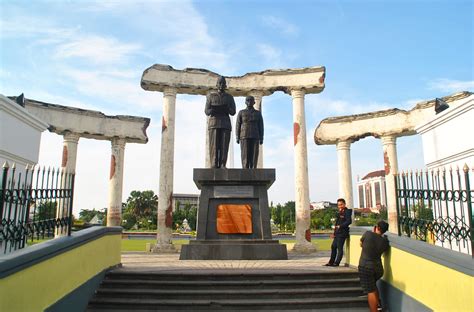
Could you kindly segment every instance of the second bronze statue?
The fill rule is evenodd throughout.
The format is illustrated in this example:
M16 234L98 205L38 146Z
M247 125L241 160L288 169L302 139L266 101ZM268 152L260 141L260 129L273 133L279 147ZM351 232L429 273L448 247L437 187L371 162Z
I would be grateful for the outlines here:
M247 108L239 111L236 123L236 137L237 143L241 145L241 154L242 168L256 168L258 163L259 149L259 145L263 144L264 132L264 128L263 119L260 111L254 109L255 100L253 96L246 96L246 104Z

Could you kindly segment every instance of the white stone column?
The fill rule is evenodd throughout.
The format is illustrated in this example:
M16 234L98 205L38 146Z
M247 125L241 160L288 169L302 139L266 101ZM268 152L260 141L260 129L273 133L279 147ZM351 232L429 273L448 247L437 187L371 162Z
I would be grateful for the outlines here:
M255 106L254 104L255 109L261 112L263 118L262 104L263 92L256 91L252 91L249 95L254 97L255 101ZM257 168L263 168L263 160L264 150L264 146L263 144L259 146L259 155L257 164Z
M351 163L350 148L352 142L348 141L339 141L336 145L337 152L338 158L338 167L339 189L339 196L345 199L347 207L352 209L354 207L353 198L352 176Z
M397 203L396 192L395 180L394 176L398 171L398 166L396 144L396 136L383 136L382 138L384 161L385 174L387 197L387 209L388 215L389 231L393 233L397 233L397 216L396 207Z
M205 135L205 168L211 168L211 162L209 152L209 143L210 145L209 138L208 128L209 122L209 118L210 117L206 116ZM207 102L207 97L211 92L212 91L208 91L206 95L206 100Z
M305 92L302 90L292 90L291 95L293 99L294 142L295 186L295 199L296 221L296 242L294 248L295 251L304 252L311 252L317 249L311 244L310 227L310 214L309 191L308 172L307 149L304 100Z
M68 186L69 179L66 178L66 173L75 174L77 155L78 142L80 137L78 133L66 132L63 136L63 147L61 169L61 178L60 185L61 189L69 187ZM56 213L56 218L62 218L67 215L70 207L70 201L68 200L61 199L58 201L58 205ZM67 229L65 226L62 230L58 227L55 231L55 237L67 235Z
M122 201L123 179L123 174L124 154L125 146L126 142L124 138L115 138L111 140L111 161L110 165L109 188L109 203L107 213L107 226L121 226L122 214Z
M152 252L159 252L174 251L174 247L171 242L172 227L173 223L172 212L173 181L174 159L174 145L175 123L175 112L176 94L177 92L175 88L166 88L163 92L164 96L163 103L162 130L161 145L159 191L158 214L157 244L153 248Z
M63 144L62 162L61 167L64 170L66 170L71 173L75 173L77 154L77 150L78 142L80 137L79 134L68 132L63 135L64 139Z

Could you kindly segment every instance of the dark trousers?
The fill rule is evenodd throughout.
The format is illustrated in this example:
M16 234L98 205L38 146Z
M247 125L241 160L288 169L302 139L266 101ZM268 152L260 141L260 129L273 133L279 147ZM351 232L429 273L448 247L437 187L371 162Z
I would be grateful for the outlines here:
M331 256L329 262L329 263L339 265L342 259L343 255L343 251L344 243L346 239L346 237L335 237L333 240L331 247Z
M230 130L226 129L218 128L209 129L209 151L210 155L211 167L218 168L225 167L227 159L230 139Z
M257 139L242 139L240 143L241 147L241 156L242 168L255 168L257 167L259 151L259 140Z

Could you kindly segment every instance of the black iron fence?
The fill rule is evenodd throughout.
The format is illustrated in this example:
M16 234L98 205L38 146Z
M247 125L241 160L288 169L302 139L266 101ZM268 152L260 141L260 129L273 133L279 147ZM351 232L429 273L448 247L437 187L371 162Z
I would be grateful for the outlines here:
M473 213L474 191L469 184L472 177L472 171L466 164L463 169L441 168L434 170L403 172L395 176L397 200L398 228L399 235L404 235L465 253L473 255Z
M14 164L10 169L7 162L3 167L0 183L0 252L7 253L25 247L29 241L64 235L70 235L71 231L74 182L74 174L68 173L63 170L28 166L24 169L19 170Z

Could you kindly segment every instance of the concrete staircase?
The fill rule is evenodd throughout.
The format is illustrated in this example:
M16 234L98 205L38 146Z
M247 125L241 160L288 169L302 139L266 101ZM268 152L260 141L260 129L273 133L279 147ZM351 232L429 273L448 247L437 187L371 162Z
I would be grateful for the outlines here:
M108 273L94 296L89 303L87 311L195 311L200 310L245 311L257 310L280 311L298 310L303 311L367 311L367 299L362 292L357 273L351 270L337 268L320 272L288 271L284 272L263 270L256 271L214 270L194 270L174 272L148 272L118 269Z

